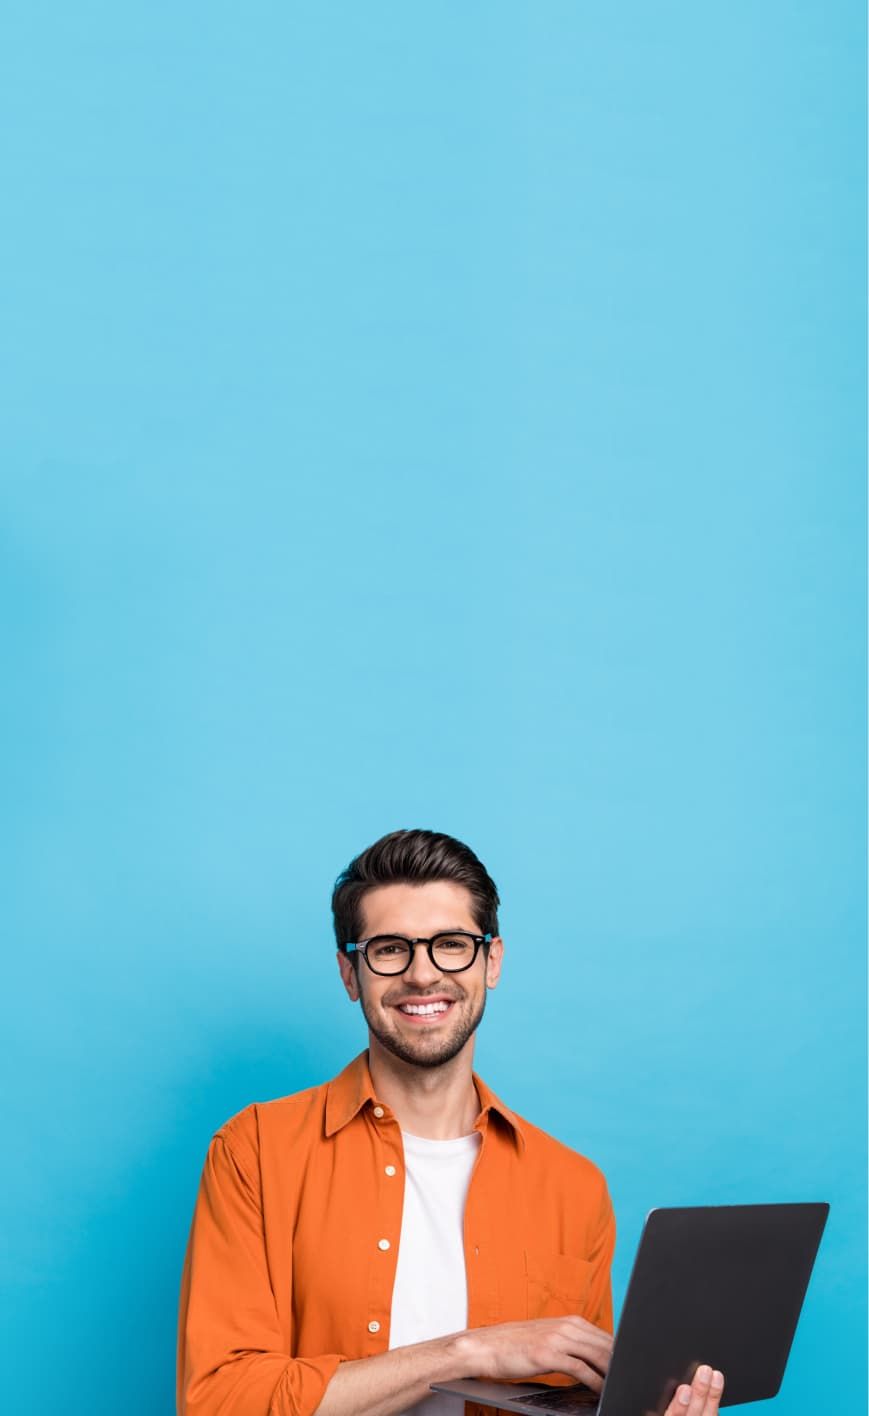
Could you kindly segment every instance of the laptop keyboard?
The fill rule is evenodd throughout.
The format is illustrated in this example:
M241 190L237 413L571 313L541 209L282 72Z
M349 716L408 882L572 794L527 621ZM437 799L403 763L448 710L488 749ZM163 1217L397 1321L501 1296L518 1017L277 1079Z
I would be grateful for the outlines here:
M586 1386L574 1386L572 1387L554 1387L545 1392L537 1393L521 1398L523 1405L539 1406L548 1411L569 1413L582 1412L587 1416L597 1408L600 1399L599 1395Z

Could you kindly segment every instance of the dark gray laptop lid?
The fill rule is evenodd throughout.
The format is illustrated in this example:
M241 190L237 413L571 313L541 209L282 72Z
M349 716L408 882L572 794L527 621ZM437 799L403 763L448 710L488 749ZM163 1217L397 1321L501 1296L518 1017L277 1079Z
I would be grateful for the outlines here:
M601 1406L601 1416L665 1410L678 1384L690 1380L700 1362L722 1369L726 1377L722 1406L772 1398L779 1390L829 1208L825 1202L655 1209L648 1215L630 1279Z

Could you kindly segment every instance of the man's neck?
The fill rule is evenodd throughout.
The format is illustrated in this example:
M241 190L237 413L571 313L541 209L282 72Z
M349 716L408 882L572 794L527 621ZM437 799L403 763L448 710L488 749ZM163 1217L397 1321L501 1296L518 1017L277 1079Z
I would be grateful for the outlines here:
M368 1059L372 1080L377 1097L388 1105L395 1115L403 1131L427 1139L444 1140L469 1135L481 1108L472 1077L473 1039L449 1062L437 1067L421 1067L406 1063L384 1049L374 1037L370 1037Z

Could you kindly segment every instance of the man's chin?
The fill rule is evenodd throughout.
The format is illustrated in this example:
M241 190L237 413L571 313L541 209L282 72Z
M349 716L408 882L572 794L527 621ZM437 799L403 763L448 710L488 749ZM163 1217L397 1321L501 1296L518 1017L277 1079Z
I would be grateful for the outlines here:
M384 1049L400 1060L410 1065L428 1069L441 1066L451 1061L462 1051L468 1040L467 1036L451 1039L432 1039L406 1040L391 1034L373 1033L377 1040Z
M453 1060L464 1048L475 1031L482 1016L482 1008L479 1015L446 1037L439 1037L433 1033L421 1033L415 1036L406 1036L396 1031L383 1029L376 1020L366 1017L370 1032L384 1049L405 1063L422 1068L432 1068L441 1066Z

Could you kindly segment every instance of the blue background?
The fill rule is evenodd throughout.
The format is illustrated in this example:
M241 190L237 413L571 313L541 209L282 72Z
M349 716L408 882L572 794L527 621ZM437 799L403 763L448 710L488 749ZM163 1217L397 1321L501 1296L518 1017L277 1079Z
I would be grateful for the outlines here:
M658 1204L827 1198L833 1208L777 1411L866 1412L865 656L865 18L858 3L606 4L28 4L7 5L0 59L3 205L2 478L4 1109L3 1409L20 1413L147 1416L172 1410L177 1284L199 1170L211 1132L240 1106L325 1079L365 1043L335 973L328 906L333 877L356 851L395 826L430 826L468 839L500 884L509 963L480 1035L478 1067L508 1103L595 1159L607 1171L621 1226L613 1280L619 1304L645 1211Z

